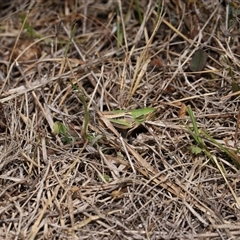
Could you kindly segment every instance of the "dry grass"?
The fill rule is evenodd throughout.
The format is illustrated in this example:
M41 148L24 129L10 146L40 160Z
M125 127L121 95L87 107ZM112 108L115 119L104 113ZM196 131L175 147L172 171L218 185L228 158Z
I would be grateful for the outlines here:
M85 1L81 0L59 1L12 1L1 2L0 28L1 44L0 57L1 102L0 139L0 239L7 239L240 239L240 206L239 137L238 130L240 118L239 105L239 3L231 0L228 6L217 1L183 1L179 0L159 1L109 1ZM111 120L111 111L121 109L126 110L143 109L152 106L157 112L144 116L145 120L139 124L130 113L122 113L134 123L127 129ZM207 53L207 60L199 59L200 65L195 73L190 70L195 52L200 49ZM196 119L196 125L187 113L186 106L190 106ZM192 127L199 129L201 133L195 135ZM204 129L211 138L201 134ZM194 149L200 150L198 154L193 153ZM186 126L193 130L191 135Z

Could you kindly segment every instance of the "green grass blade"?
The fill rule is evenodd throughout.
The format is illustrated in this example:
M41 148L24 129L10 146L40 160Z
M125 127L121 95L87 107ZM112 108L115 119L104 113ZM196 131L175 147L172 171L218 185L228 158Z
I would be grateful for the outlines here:
M138 16L139 22L142 23L143 21L142 12L140 7L139 0L135 0L136 8Z
M213 137L209 135L206 131L202 130L203 135L213 144L217 146L221 150L231 159L232 159L232 160L239 170L240 166L240 159L238 155L232 150L225 147L214 139Z
M78 86L77 86L71 82L70 82L72 86L73 89L77 91L78 94L77 95L79 99L82 103L84 108L84 118L83 127L81 132L81 136L86 139L88 136L88 128L90 117L88 108L87 103L85 97L80 91L81 91Z
M200 133L198 128L196 120L191 108L192 107L187 107L187 111L190 117L190 119L193 125L193 131L190 130L189 126L188 128L187 126L188 130L192 131L191 132L192 137L193 136L195 140L199 145L200 147L204 147L205 145L201 137L200 138Z
M72 43L73 37L75 36L76 28L77 24L74 24L72 30L71 31L70 38L68 42L65 50L64 55L66 57L68 52L69 52L70 47Z

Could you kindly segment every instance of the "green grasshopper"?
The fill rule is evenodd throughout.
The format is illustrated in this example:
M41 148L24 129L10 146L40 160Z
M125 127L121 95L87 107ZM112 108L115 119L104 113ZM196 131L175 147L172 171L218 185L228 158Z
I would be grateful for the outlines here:
M129 129L134 128L141 124L141 123L154 117L154 115L156 111L156 109L151 107L148 107L146 108L137 109L133 110L117 110L113 111L105 112L102 113L104 117L108 119L115 127L122 129Z

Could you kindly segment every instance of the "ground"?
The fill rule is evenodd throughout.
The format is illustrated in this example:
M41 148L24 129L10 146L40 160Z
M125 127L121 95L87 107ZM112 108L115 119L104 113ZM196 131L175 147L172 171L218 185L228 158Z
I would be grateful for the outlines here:
M240 118L239 101L240 96L239 79L240 60L239 49L239 27L240 5L238 1L182 0L141 0L117 1L51 0L43 1L9 0L1 3L0 20L0 113L0 239L203 239L240 239L240 182L239 129Z

